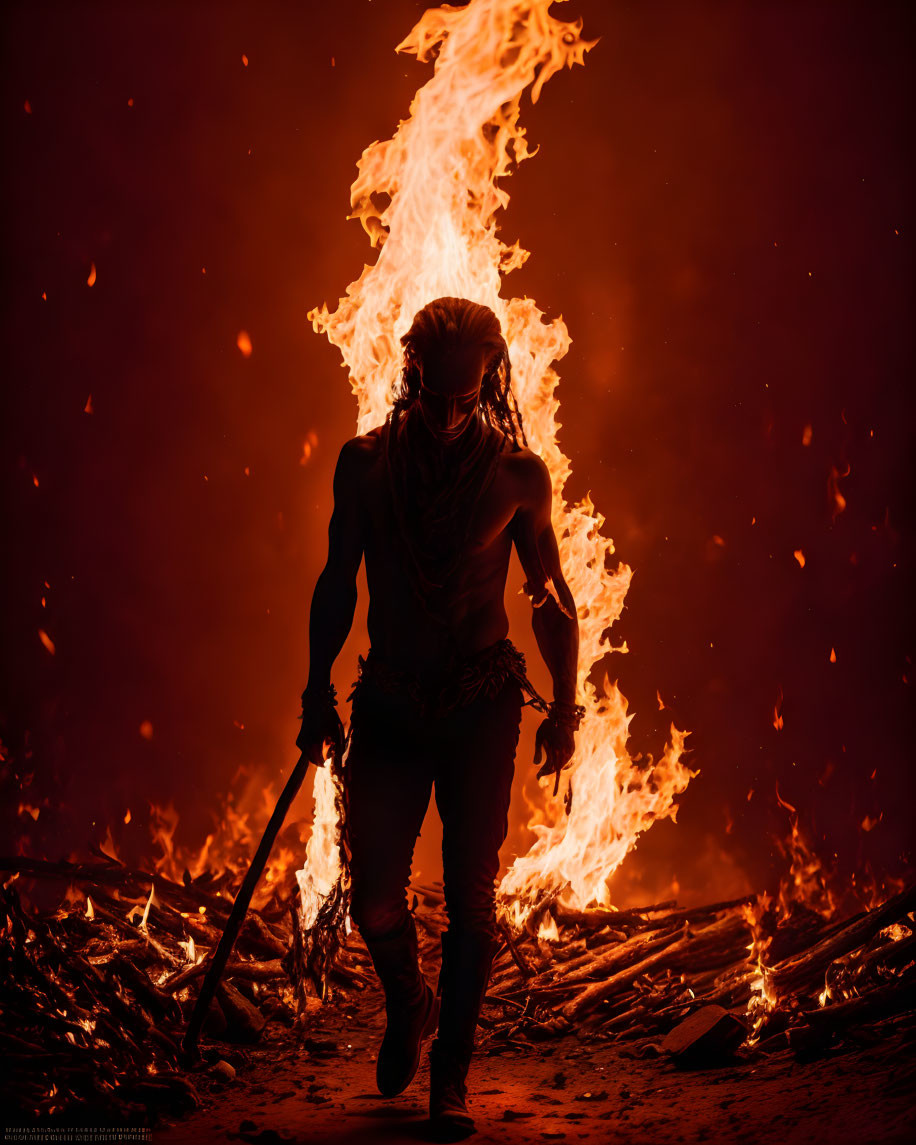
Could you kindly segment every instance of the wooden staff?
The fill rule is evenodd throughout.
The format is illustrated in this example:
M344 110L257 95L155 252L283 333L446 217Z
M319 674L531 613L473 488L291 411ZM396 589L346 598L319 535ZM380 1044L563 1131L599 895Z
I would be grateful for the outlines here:
M248 910L253 893L266 864L273 845L281 829L289 809L303 782L310 763L303 753L282 792L266 828L254 857L237 895L217 947L211 959L182 1043L186 1055L192 1060L198 1058L198 1038ZM332 752L332 762L336 764L337 754Z

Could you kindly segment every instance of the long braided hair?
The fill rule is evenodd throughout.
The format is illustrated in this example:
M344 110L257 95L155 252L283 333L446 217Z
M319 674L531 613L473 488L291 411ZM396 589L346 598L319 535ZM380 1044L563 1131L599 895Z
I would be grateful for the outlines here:
M478 414L492 428L499 430L518 447L527 445L520 411L511 388L511 368L507 346L497 317L489 307L460 298L443 297L430 302L417 313L409 330L400 340L404 349L403 371L395 391L392 414L395 421L414 404L420 393L420 364L431 351L479 346L488 356L481 387Z

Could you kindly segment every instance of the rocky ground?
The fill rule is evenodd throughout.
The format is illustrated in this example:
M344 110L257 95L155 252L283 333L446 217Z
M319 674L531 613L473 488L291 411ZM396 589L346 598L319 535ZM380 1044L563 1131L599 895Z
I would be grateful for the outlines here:
M749 1056L717 1069L677 1070L654 1038L620 1043L566 1037L546 1042L505 1045L494 1040L480 1048L469 1079L470 1107L479 1127L474 1142L507 1145L553 1141L592 1143L778 1142L782 1145L900 1142L913 1140L912 1100L916 1085L916 1025L911 1014L889 1024L859 1027L849 1038L814 1060L801 1060L789 1049ZM270 1023L260 1044L246 1049L216 1045L227 1064L200 1074L201 1107L178 1122L160 1125L152 1134L157 1145L223 1141L329 1143L336 1145L368 1145L431 1140L425 1107L428 1072L425 1062L410 1089L397 1099L382 1099L374 1088L374 1056L384 1023L379 994L369 991L358 999L315 1007L310 1014L308 1033L300 1047L288 1029Z

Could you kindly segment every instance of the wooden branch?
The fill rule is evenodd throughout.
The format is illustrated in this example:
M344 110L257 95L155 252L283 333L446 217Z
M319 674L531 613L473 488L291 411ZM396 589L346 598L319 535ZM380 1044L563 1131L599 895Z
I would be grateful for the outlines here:
M770 982L780 996L788 996L817 982L831 962L865 943L881 930L916 909L916 885L913 885L870 912L857 916L845 926L807 950L772 967L767 974Z

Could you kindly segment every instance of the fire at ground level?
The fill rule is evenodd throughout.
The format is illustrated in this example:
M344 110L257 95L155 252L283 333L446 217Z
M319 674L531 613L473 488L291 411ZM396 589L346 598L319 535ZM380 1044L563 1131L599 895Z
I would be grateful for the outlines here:
M847 917L836 918L795 902L784 909L766 895L684 910L669 902L638 910L581 912L547 904L556 938L545 942L542 922L514 936L504 930L482 1013L469 1091L481 1141L887 1141L908 1140L911 1095L916 1073L916 885ZM382 997L364 945L354 932L327 972L328 1000L316 998L309 963L295 957L295 905L278 893L248 917L205 1029L201 1060L189 1068L178 1047L210 953L223 926L234 889L229 873L178 883L106 861L75 865L0 858L6 878L0 936L0 1043L5 1057L0 1099L11 1125L150 1125L156 1141L357 1142L424 1140L426 1066L404 1096L385 1101L374 1091L374 1058L384 1025ZM416 887L412 898L425 974L434 982L445 915L439 886ZM70 888L56 910L22 905L31 881Z

